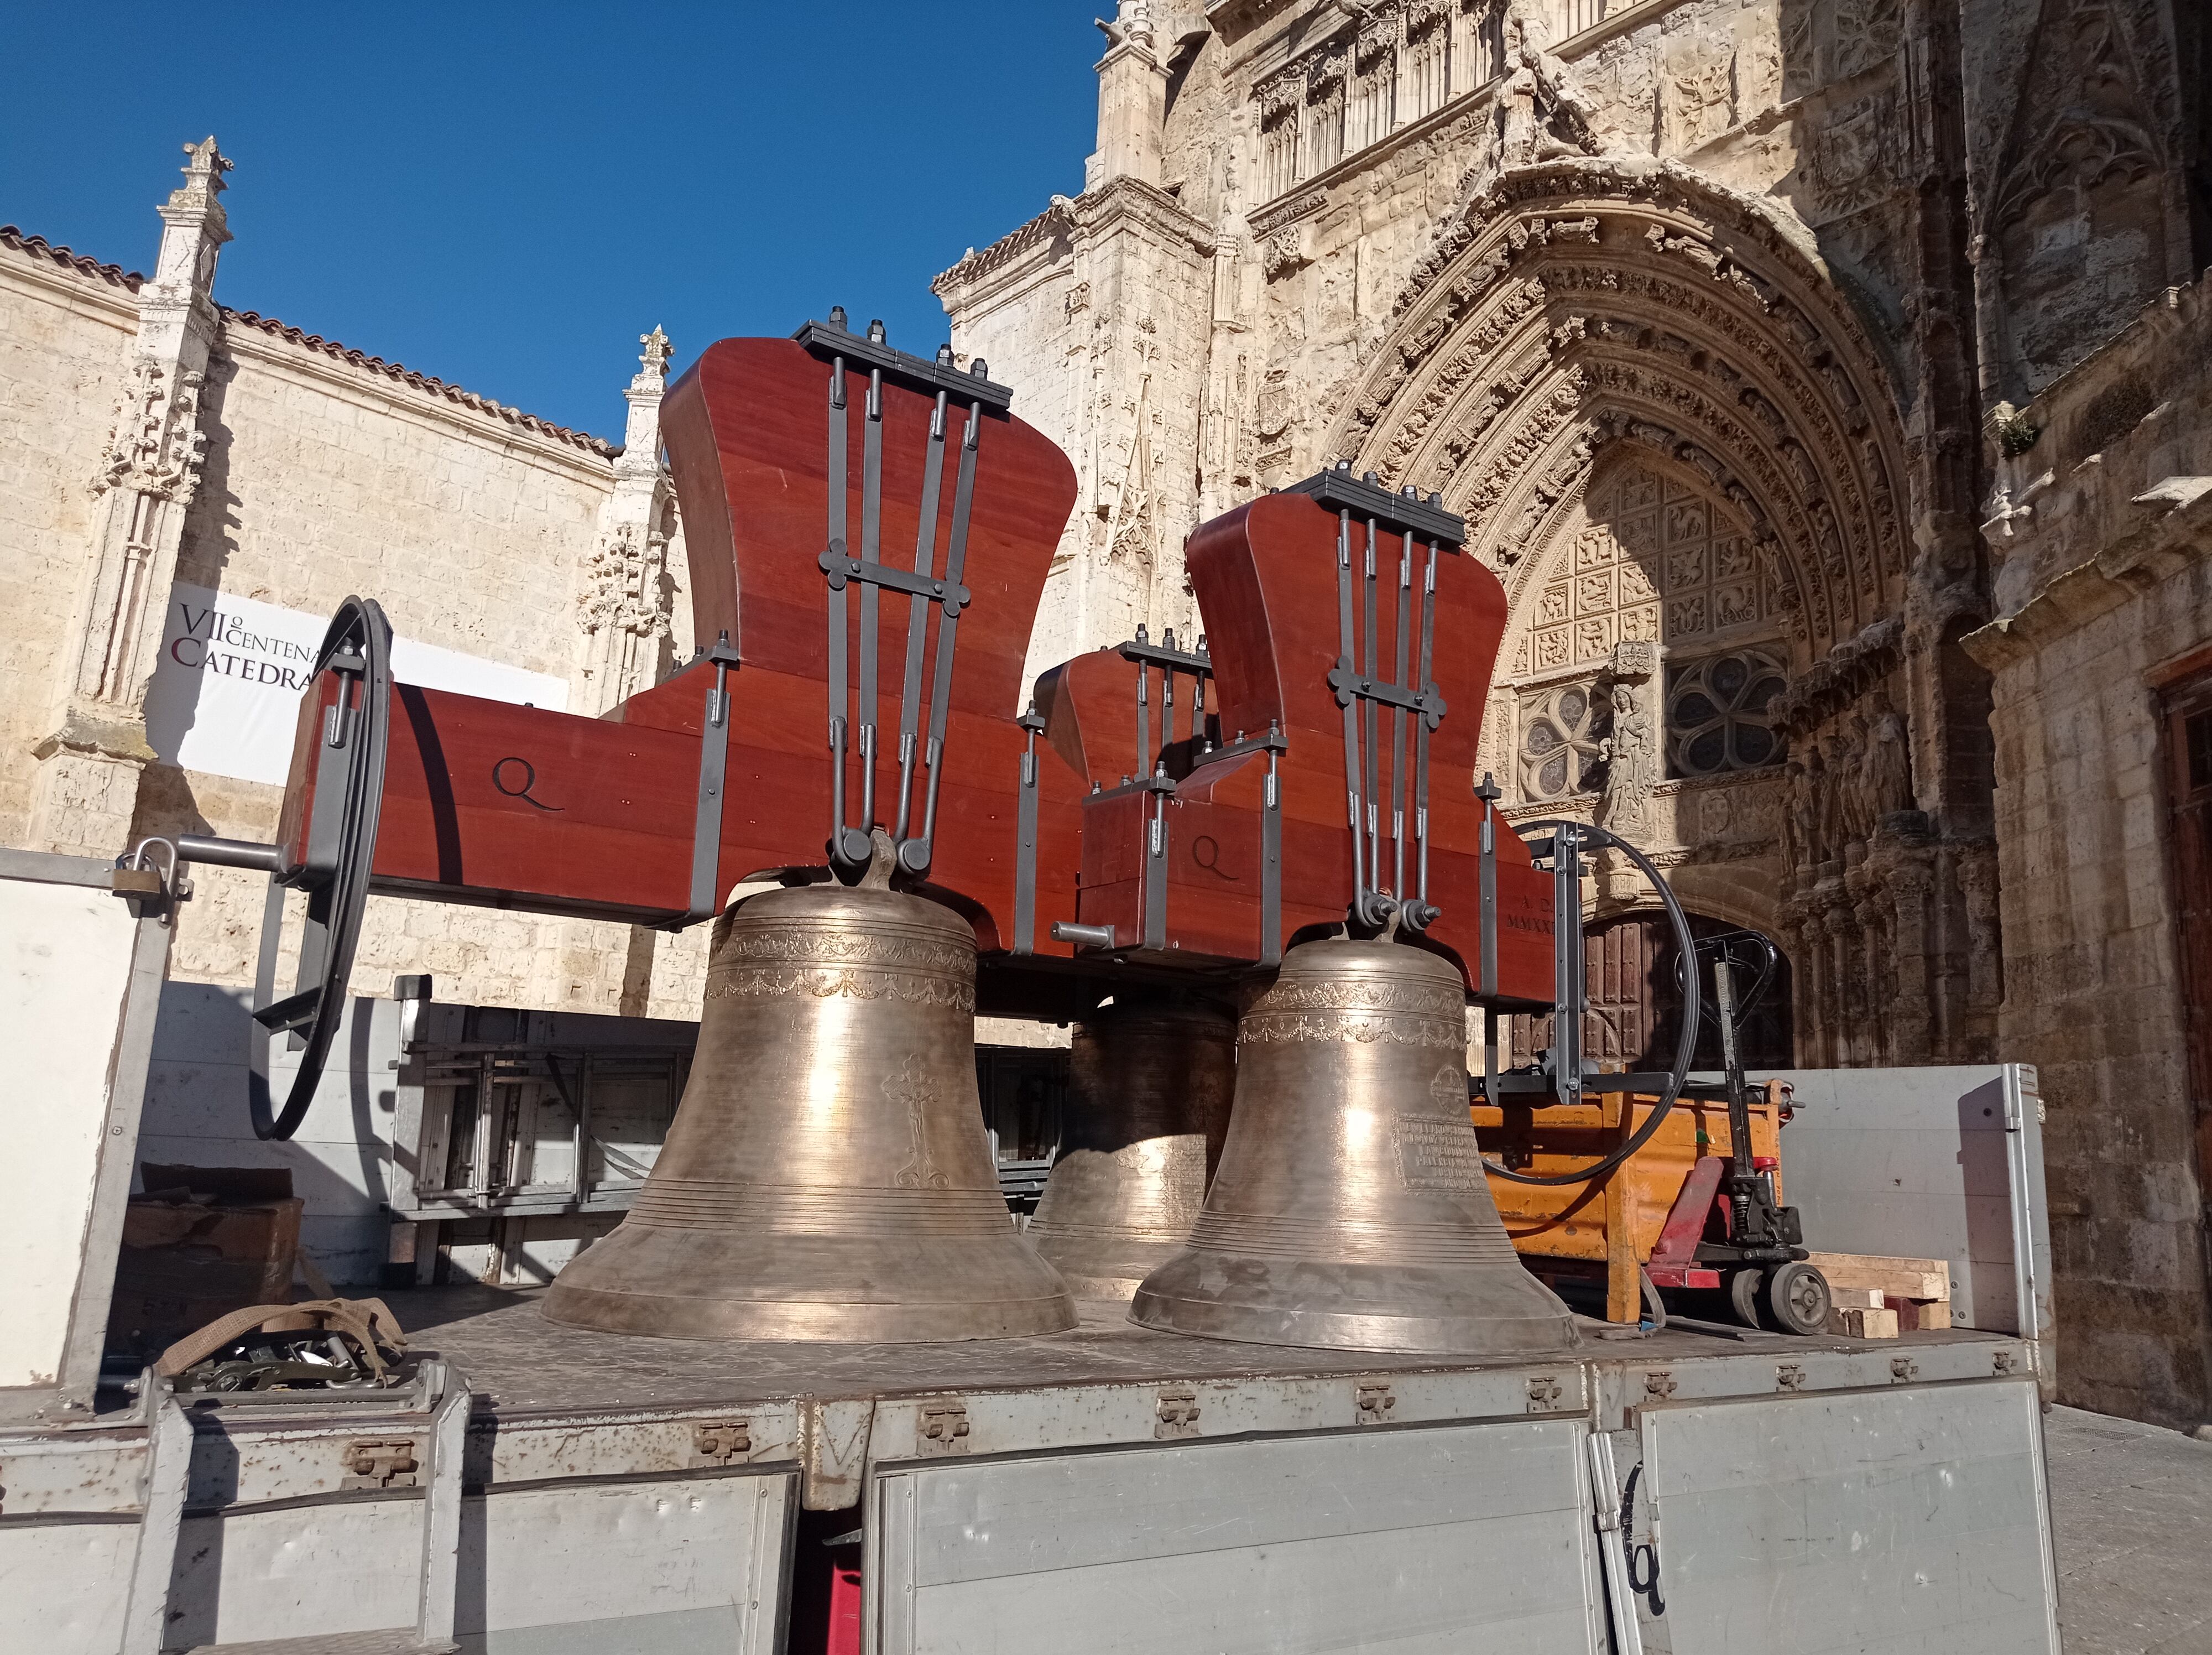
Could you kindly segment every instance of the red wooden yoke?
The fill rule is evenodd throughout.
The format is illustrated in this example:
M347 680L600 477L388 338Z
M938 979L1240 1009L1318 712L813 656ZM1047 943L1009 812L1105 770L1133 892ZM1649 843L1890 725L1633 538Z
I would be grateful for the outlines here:
M1401 511L1454 526L1442 541L1387 530L1393 496L1335 478L1362 513L1296 493L1265 496L1205 526L1192 538L1188 566L1213 647L1205 670L1218 692L1195 737L1170 732L1140 754L1133 711L1140 667L1111 651L1077 660L1038 683L1039 726L1016 717L1024 654L1048 569L1077 492L1071 466L1052 441L1007 411L1008 392L941 357L935 363L891 351L876 338L811 325L795 340L728 339L710 348L670 391L662 423L683 510L699 659L599 719L395 684L370 888L387 894L679 926L712 913L736 884L757 878L822 878L866 860L870 826L896 842L908 883L967 916L987 961L1008 983L1007 1007L1042 1004L1039 975L1098 986L1127 970L1269 963L1300 930L1399 909L1401 930L1419 935L1459 964L1472 991L1510 1004L1548 1002L1552 989L1551 887L1520 840L1496 824L1490 879L1497 916L1495 957L1485 966L1483 809L1469 794L1480 712L1503 630L1505 599L1495 577L1456 551L1455 520L1416 502ZM1385 502L1376 543L1384 583L1409 570L1419 593L1378 584L1365 630L1381 666L1362 681L1404 687L1396 705L1348 691L1359 716L1349 726L1330 673L1341 666L1340 552L1348 544L1364 561L1375 500ZM280 843L287 873L298 873L317 828L314 761L336 672L316 680L303 704ZM1427 616L1435 664L1425 687L1397 660L1401 614ZM1419 742L1392 742L1393 723L1428 721L1425 836L1417 831L1413 758ZM1379 831L1363 838L1356 867L1351 812L1373 803ZM1375 765L1347 788L1346 733Z

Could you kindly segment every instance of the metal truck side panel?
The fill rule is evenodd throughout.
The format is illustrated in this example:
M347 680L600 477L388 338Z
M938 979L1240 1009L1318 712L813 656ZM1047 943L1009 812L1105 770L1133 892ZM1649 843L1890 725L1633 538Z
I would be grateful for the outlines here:
M1658 1579L1673 1648L1713 1655L2015 1655L2059 1649L2039 1397L2033 1382L2027 1379L1652 1408L1642 1413L1644 1485L1656 1512Z
M1012 1628L1024 1648L1059 1655L1131 1648L1206 1655L1388 1647L1396 1655L1467 1649L1471 1634L1523 1655L1603 1649L1602 1614L1589 1589L1596 1560L1582 1420L1544 1419L1442 1427L1399 1428L886 1470L874 1481L870 1519L874 1567L867 1615L880 1655L988 1649Z

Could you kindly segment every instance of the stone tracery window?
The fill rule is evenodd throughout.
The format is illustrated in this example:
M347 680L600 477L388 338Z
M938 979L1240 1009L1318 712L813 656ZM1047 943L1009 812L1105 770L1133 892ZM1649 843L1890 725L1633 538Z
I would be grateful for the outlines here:
M1578 684L1548 690L1523 702L1520 757L1521 796L1528 800L1550 800L1594 790L1598 784L1600 731L1605 715L1592 685Z
M1669 666L1666 704L1667 771L1671 777L1700 776L1759 767L1779 761L1784 744L1772 729L1771 706L1786 686L1782 663L1765 649L1746 648Z

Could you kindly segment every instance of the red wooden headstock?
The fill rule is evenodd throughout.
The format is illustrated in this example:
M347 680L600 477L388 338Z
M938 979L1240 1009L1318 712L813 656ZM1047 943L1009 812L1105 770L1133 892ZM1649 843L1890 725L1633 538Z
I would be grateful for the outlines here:
M1158 782L1122 788L1119 777L1150 769L1149 757L1133 765L1139 666L1108 651L1074 660L1052 678L1048 726L1058 750L1105 790L1085 800L1080 922L1111 931L1117 946L1226 960L1260 959L1304 927L1339 924L1380 896L1409 912L1400 923L1460 964L1472 990L1481 992L1482 807L1471 793L1482 712L1505 624L1505 593L1489 570L1458 552L1455 519L1339 477L1320 501L1299 490L1266 496L1202 525L1187 547L1186 563L1205 623L1220 749L1175 776L1171 794ZM1516 1002L1548 1001L1552 990L1552 889L1522 842L1498 821L1492 830L1498 951L1488 999ZM1429 721L1425 882L1419 815L1416 721ZM1269 833L1279 837L1280 935L1267 934ZM1346 702L1351 702L1359 770L1347 772ZM1270 764L1280 800L1279 826L1267 821ZM1401 706L1364 697L1363 685L1400 692ZM1346 602L1352 605L1351 673L1343 672ZM1372 587L1368 582L1369 517L1376 512ZM1356 862L1352 822L1356 797L1363 819Z
M870 817L914 846L933 801L933 854L908 849L909 870L974 921L984 947L1002 947L1014 904L1018 801L1027 733L1015 722L1024 651L1045 574L1076 493L1072 467L1053 442L1007 411L1008 392L980 376L889 350L880 340L813 324L797 340L732 339L713 345L667 394L662 423L683 509L696 636L709 651L726 632L730 644L597 720L395 685L384 814L374 867L376 889L438 898L665 923L697 916L740 879L829 863L838 792L830 738L833 713L844 714L844 819L865 853ZM1041 766L1039 841L1057 864L1073 867L1075 781L1057 762ZM289 818L304 823L314 810L308 741L295 758ZM1037 905L1039 935L1073 913L1073 894L1045 891ZM836 642L842 642L847 694L835 708ZM702 764L727 733L720 781ZM718 685L728 697L726 721L711 719ZM873 706L861 692L872 647ZM841 611L845 624L835 639L824 616ZM915 572L924 522L927 567Z

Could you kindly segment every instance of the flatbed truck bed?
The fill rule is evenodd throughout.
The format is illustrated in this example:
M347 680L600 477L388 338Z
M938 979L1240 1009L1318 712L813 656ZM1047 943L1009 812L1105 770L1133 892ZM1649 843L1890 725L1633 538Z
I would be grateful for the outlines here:
M538 1292L454 1286L388 1293L416 1366L401 1391L179 1397L160 1387L80 1425L0 1434L0 1653L264 1648L258 1654L776 1651L791 1645L794 1580L828 1530L860 1534L862 1647L877 1652L1428 1649L1540 1651L2054 1650L2053 1577L2033 1346L1960 1329L1883 1342L1665 1329L1622 1340L1589 1323L1582 1351L1542 1359L1407 1358L1200 1341L1135 1328L1118 1305L1085 1304L1079 1327L1048 1338L932 1346L697 1343L577 1331L544 1320Z

